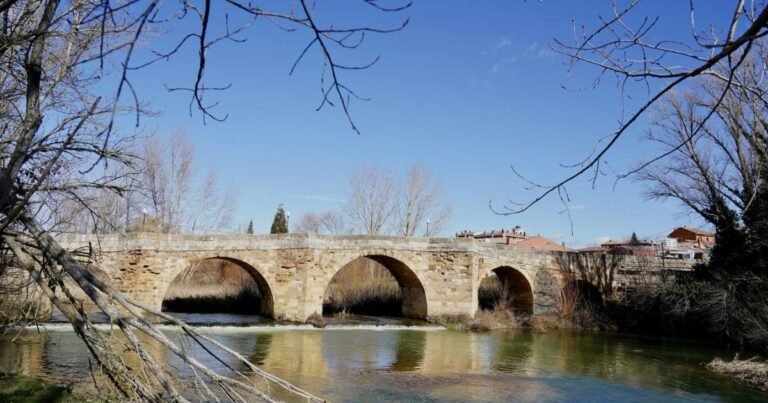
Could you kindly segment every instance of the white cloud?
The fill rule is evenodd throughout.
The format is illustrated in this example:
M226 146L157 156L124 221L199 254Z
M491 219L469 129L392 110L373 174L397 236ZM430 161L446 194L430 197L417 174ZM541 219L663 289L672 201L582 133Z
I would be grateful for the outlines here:
M534 60L547 58L552 57L556 55L552 50L545 46L540 46L539 42L532 42L523 53L523 58Z
M510 39L506 38L502 38L492 47L491 52L492 54L496 54L499 51L504 48L509 47L512 45L512 41Z
M539 49L533 57L535 59L540 59L549 58L557 55L556 54L555 52L547 48L541 48L543 49Z
M506 66L520 61L521 60L525 61L545 59L553 56L556 54L548 48L535 41L526 46L514 46L513 40L503 37L493 44L486 50L481 53L485 56L492 55L495 60L490 69L490 73L494 75L505 71ZM508 50L504 49L511 48Z
M331 197L328 197L320 195L300 195L299 198L310 200L315 200L327 202L340 203L344 201L344 200L339 199Z
M501 70L502 70L505 65L514 63L518 60L517 57L505 57L496 62L492 67L491 72L493 73L497 73Z

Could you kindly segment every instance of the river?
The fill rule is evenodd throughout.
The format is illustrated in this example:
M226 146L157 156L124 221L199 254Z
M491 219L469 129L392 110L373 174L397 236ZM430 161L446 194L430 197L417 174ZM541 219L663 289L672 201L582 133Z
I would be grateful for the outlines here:
M515 331L476 333L448 330L440 327L384 320L368 324L365 319L321 329L299 326L272 325L257 318L231 315L185 315L187 321L205 324L201 329L245 355L264 369L331 401L515 401L528 402L583 401L768 401L768 394L745 388L726 378L706 371L701 364L715 357L732 358L733 353L701 342L604 333L554 332L539 334ZM73 383L86 389L90 383L88 352L67 324L47 324L44 330L12 331L0 337L0 370L27 373L60 383ZM223 371L224 366L211 360L208 364ZM178 364L174 358L168 358L170 365ZM262 322L243 326L242 322Z

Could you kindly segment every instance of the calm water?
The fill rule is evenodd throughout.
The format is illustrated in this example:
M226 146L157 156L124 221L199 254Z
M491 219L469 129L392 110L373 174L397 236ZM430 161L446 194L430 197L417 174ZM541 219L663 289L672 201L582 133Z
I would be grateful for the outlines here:
M715 357L731 358L732 353L694 342L620 335L562 332L539 334L514 332L476 333L459 332L428 326L405 328L391 324L376 326L361 324L320 329L302 327L234 326L225 324L259 320L251 317L219 315L198 315L184 318L197 323L216 322L224 325L205 327L206 332L246 355L263 368L331 401L681 401L768 401L768 394L753 391L704 370L700 364ZM0 337L0 370L30 373L59 382L88 384L88 353L67 325L49 325L46 332L29 330ZM223 370L221 363L207 362L211 366ZM179 364L172 358L167 358L171 365Z

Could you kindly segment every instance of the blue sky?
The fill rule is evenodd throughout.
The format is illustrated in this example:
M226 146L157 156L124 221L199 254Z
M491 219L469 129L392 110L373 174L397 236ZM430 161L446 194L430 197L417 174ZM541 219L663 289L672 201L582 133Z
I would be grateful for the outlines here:
M620 238L635 232L640 236L656 237L678 225L699 225L698 221L675 204L644 200L642 184L627 180L613 187L613 176L602 177L594 190L585 177L570 186L573 229L557 198L549 198L522 215L497 216L488 209L489 199L499 206L508 200L524 201L533 196L509 169L510 165L542 182L552 182L569 172L558 164L577 162L591 150L596 140L614 130L621 115L621 98L614 81L608 80L596 89L569 91L562 87L581 88L594 78L595 71L581 67L568 76L564 58L548 49L552 37L567 39L571 33L571 19L594 27L598 15L609 15L610 1L456 1L434 2L422 0L401 15L381 16L366 8L348 8L351 2L320 2L318 17L345 27L362 21L370 25L396 26L402 16L411 16L411 24L400 33L370 37L359 51L339 53L342 63L364 62L378 53L382 60L369 71L342 73L347 84L372 101L352 103L352 114L362 133L356 136L337 107L314 111L320 101L320 54L315 50L309 53L292 77L287 72L309 38L305 32L281 32L263 20L247 33L245 44L224 43L209 52L208 85L232 84L232 88L215 96L228 119L222 123L210 122L204 125L198 112L189 117L187 95L166 92L164 85L189 85L193 80L196 51L192 47L174 59L133 76L142 97L162 114L144 122L144 129L163 133L182 128L193 139L200 168L215 167L221 177L238 188L238 223L253 219L256 231L267 232L276 208L281 201L295 218L306 212L338 208L346 193L349 173L365 164L403 171L413 163L423 164L439 178L453 206L453 216L446 229L446 236L465 229L476 230L510 228L516 225L574 246L588 245L603 237ZM681 36L689 33L687 2L650 1L637 14L662 17L657 35ZM631 166L654 150L640 139L646 127L641 123L609 154L608 161L615 169ZM713 8L700 10L701 24L727 17L729 10ZM173 33L155 43L171 43ZM641 99L646 94L639 90L633 99Z

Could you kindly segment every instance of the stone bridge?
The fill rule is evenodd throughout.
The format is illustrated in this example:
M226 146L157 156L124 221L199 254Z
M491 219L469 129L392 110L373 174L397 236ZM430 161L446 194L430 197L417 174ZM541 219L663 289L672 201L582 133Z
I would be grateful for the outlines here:
M57 240L68 250L83 249L91 252L94 261L118 289L143 303L160 308L165 294L172 281L183 271L206 259L224 259L237 264L248 272L258 285L262 298L261 309L264 316L303 322L312 313L321 313L325 291L335 274L347 264L360 257L367 257L384 265L395 277L401 288L403 299L403 317L427 318L445 315L460 315L473 316L478 308L478 290L481 280L493 272L513 290L518 307L537 314L558 310L557 299L567 282L578 278L595 286L607 297L620 285L620 270L627 262L606 262L605 254L592 263L575 253L533 251L507 245L488 243L472 239L339 236L307 234L261 235L193 235L134 233L126 235L60 235Z

